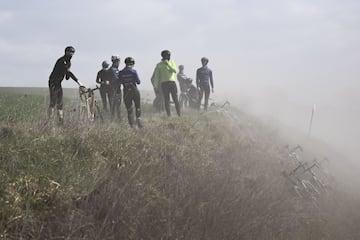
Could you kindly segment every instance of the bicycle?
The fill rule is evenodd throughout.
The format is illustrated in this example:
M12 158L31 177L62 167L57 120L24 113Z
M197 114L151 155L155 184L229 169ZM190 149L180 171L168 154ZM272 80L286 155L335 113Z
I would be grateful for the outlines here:
M290 188L296 195L298 197L305 200L310 200L312 204L316 207L319 207L317 202L320 195L320 193L318 189L308 180L302 179L301 175L299 175L298 170L301 169L305 170L306 164L302 163L298 163L300 164L294 169L288 173L289 172L283 171L281 173L283 177L285 177Z
M80 115L80 120L84 122L93 122L99 119L101 123L104 121L100 108L97 104L96 98L95 95L95 91L100 89L99 86L94 87L96 88L91 88L79 87L79 91L80 101L81 103L79 111Z
M315 173L312 169L316 167L318 169L320 169L320 163L316 160L318 159L314 159L314 161L312 165L311 166L304 169L304 174L307 174L311 183L317 188L319 192L325 193L327 192L327 188L326 184L323 183L320 179Z
M296 145L296 146L292 148L291 149L289 145L286 145L285 148L288 152L287 157L288 157L296 163L300 163L300 158L298 153L297 153L298 151L303 152L303 148L299 145Z
M215 102L212 102L210 105L210 107L220 109L228 109L230 106L230 102L226 100L223 104L219 104Z

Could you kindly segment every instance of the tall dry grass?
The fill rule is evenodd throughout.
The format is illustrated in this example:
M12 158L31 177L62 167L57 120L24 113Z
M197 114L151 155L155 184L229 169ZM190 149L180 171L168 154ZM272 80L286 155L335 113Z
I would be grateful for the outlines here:
M295 167L284 151L285 140L279 137L276 131L265 124L235 109L228 111L218 111L212 110L205 114L186 112L182 118L167 118L144 111L144 129L129 129L126 123L82 124L76 120L76 114L69 111L63 128L48 129L42 126L43 112L34 110L41 106L42 99L31 98L27 101L9 102L8 117L1 116L0 151L0 235L4 239L191 239L360 239L358 228L360 221L359 202L349 194L338 189L335 181L331 181L328 191L314 203L297 197L291 190L281 172ZM17 112L25 103L35 107L27 116L11 117L13 111Z

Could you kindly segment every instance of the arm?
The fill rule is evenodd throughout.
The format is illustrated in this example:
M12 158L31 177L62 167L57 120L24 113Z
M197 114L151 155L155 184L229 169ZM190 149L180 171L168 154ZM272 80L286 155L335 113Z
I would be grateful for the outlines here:
M69 70L67 70L66 74L66 78L69 79L70 78L74 80L76 82L78 82L78 80L76 76Z
M199 68L196 72L196 87L199 88Z
M72 78L79 86L84 86L76 77L72 72L68 70L66 74L66 75L68 78Z
M164 62L168 64L167 65L170 71L174 73L177 73L177 67L174 61L170 60L171 61L166 61Z
M209 72L210 79L210 83L213 91L214 87L213 80L213 75L211 69Z
M141 82L139 78L138 74L136 70L134 70L135 74L135 79L136 77L135 81L137 85L138 83L138 86Z
M159 78L160 77L159 74L159 70L158 65L157 65L154 70L151 80L154 90L156 91L158 90Z
M118 80L119 86L122 86L120 85L124 83L123 72L121 71L119 71L118 76Z
M101 84L102 80L102 78L101 80L99 75L101 75L99 73L101 72L98 72L96 78L96 83Z

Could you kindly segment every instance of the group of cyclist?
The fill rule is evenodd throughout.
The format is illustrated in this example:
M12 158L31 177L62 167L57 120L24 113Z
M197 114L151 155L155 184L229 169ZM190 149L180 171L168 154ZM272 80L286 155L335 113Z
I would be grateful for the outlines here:
M176 81L176 76L179 83L181 93L187 96L189 106L196 109L200 110L201 102L204 95L205 97L204 110L207 110L210 92L210 88L214 90L212 71L207 66L209 60L205 57L201 59L202 67L196 70L196 87L192 84L192 79L187 77L184 72L184 65L179 65L179 74L176 64L171 58L171 52L165 49L161 53L162 60L155 67L151 80L155 93L154 106L155 110L161 111L165 108L167 116L171 116L170 107L170 94L175 105L177 115L180 116L181 112ZM102 61L102 68L97 74L96 79L96 83L100 84L100 93L102 100L104 111L110 110L112 120L121 119L120 106L123 98L128 114L128 122L131 127L136 126L142 129L141 116L140 93L137 87L141 82L136 70L134 69L135 61L131 56L124 59L125 67L119 71L120 60L120 56L111 56L112 66L106 61ZM86 88L71 71L71 59L75 52L74 47L69 46L65 48L65 54L57 60L53 69L49 77L49 82L50 102L48 112L49 119L53 116L56 108L60 125L62 125L64 120L63 107L63 93L61 83L64 79L73 79L80 87ZM135 106L135 120L133 114L133 103Z
M109 102L110 111L112 120L121 119L121 113L120 108L122 100L122 94L128 114L128 121L130 126L132 127L136 124L140 128L142 127L141 120L140 93L137 87L141 82L136 70L134 69L135 61L132 57L125 58L125 68L119 71L120 57L118 56L112 56L111 58L112 64L109 69L109 64L105 61L102 62L102 69L97 74L96 83L100 84L100 94L102 99L104 111L108 111L107 102ZM134 102L136 119L134 122L133 109L133 104ZM123 94L121 90L121 86L123 86Z
M182 115L179 100L177 87L175 78L175 74L177 73L176 77L179 83L181 94L185 96L186 102L188 101L189 107L200 110L200 108L203 96L205 95L204 111L207 110L210 93L210 86L213 93L214 91L213 76L212 71L207 65L209 61L206 57L201 58L202 67L198 68L196 74L196 88L193 84L193 80L185 75L183 65L179 65L179 72L173 60L171 60L171 54L169 50L163 50L161 54L162 59L156 66L151 79L156 97L154 101L154 108L158 111L162 111L163 105L168 116L171 116L170 107L170 95L171 95L178 116Z
M179 66L179 73L177 74L177 78L180 86L181 94L185 94L185 100L184 105L188 104L192 108L196 109L200 109L201 104L203 96L205 95L204 110L207 110L210 93L210 86L213 93L214 91L213 77L211 69L207 67L209 60L204 57L201 59L202 67L196 70L196 87L193 83L192 78L187 77L184 71L184 66L182 65Z

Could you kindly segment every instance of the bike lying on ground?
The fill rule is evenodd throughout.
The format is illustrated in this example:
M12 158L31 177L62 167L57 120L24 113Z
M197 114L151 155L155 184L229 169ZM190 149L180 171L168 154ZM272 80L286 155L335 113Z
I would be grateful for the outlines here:
M226 100L225 102L221 103L212 102L210 105L210 108L219 109L229 109L230 107L230 102Z
M79 108L80 120L84 122L91 122L98 121L103 122L104 120L100 108L97 104L96 98L95 95L95 91L101 89L97 86L94 88L90 88L80 87L79 89L80 103L81 103Z
M321 165L323 161L318 161L317 159L313 159L312 163L306 162L301 161L297 151L303 151L302 146L298 145L291 149L287 146L285 147L288 151L287 158L291 160L292 164L296 163L296 167L289 171L282 171L282 176L286 177L286 181L290 188L299 198L309 200L317 207L319 207L318 202L320 197L328 192L328 185L324 183L319 175L321 175L322 171ZM312 169L316 169L320 170L316 173Z

